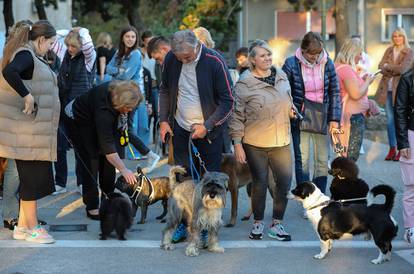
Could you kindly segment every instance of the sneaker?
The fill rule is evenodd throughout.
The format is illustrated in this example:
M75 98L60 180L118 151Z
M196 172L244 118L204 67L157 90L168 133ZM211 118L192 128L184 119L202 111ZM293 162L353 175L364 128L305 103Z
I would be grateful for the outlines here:
M25 240L31 233L32 232L28 229L24 227L19 227L16 225L13 230L13 239L18 240Z
M66 187L58 186L60 185L55 185L55 192L52 193L52 195L56 195L64 193L68 192L67 191Z
M275 239L282 241L291 241L291 237L284 229L283 225L280 223L273 223L270 228L269 233L268 231L268 236Z
M250 233L249 238L255 240L261 240L263 236L264 224L263 222L255 222L253 225L253 227Z
M180 223L180 224L174 233L173 237L172 238L172 243L178 243L185 240L187 238L187 234L186 227L183 223Z
M413 243L414 241L414 227L410 228L407 228L405 231L404 235L404 239L409 243Z
M201 230L200 235L200 244L201 248L207 248L208 246L208 231L206 230Z
M160 159L160 156L157 154L151 151L147 154L148 158L147 167L147 171L148 173L152 172L158 163Z
M37 225L25 239L27 241L37 243L46 244L50 244L55 242L54 238L49 234L48 233L44 228L39 225Z

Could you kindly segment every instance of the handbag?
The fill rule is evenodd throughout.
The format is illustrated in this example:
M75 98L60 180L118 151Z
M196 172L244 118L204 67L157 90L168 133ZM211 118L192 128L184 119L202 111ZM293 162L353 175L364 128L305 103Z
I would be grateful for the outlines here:
M326 135L327 133L327 105L322 103L313 102L305 98L302 110L303 118L300 124L300 130L306 132L321 134Z

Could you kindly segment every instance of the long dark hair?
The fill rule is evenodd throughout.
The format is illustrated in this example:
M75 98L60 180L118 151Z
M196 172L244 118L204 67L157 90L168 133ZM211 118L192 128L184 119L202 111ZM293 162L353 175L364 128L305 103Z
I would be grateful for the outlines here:
M120 34L119 44L117 57L117 61L118 65L120 65L124 56L128 56L130 53L132 51L138 48L138 46L140 43L140 38L138 32L135 27L131 26L130 26L123 28ZM129 32L132 31L135 33L136 37L136 41L132 47L131 48L127 48L124 43L123 40L124 35L128 32Z
M3 51L2 68L9 64L14 53L17 49L23 46L30 41L34 41L39 37L43 36L47 39L56 36L56 32L55 28L51 25L49 21L45 20L40 20L33 24L30 20L24 20L16 23L12 28L8 37L7 42Z

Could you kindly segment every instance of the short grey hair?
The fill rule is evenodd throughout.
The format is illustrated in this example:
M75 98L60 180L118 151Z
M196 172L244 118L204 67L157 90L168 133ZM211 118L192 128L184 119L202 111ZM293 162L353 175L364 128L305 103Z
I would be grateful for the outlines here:
M188 47L195 48L198 44L199 42L196 36L193 31L189 30L182 30L174 33L172 37L171 44L171 48L172 52L176 53L178 52L182 52L188 48Z
M262 48L266 50L271 54L273 54L272 48L269 45L266 41L259 39L255 39L250 45L248 50L249 64L250 70L253 70L255 67L255 65L249 60L255 57L257 53L257 48Z

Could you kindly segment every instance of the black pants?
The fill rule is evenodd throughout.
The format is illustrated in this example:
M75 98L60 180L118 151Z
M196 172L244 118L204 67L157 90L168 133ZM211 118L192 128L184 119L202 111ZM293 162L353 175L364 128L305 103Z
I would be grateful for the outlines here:
M221 134L209 142L206 138L202 139L194 139L193 142L197 148L200 154L201 159L205 162L205 166L208 171L220 171L221 161L222 157L223 139ZM175 123L173 133L174 159L176 164L183 166L189 171L190 171L188 143L189 141L190 132L180 127L176 121ZM196 166L197 170L200 170L199 161L193 154L193 161Z
M253 146L247 144L243 144L247 160L253 179L251 200L254 219L260 221L264 219L264 215L267 190L268 189L269 167L272 171L275 182L275 189L272 190L273 194L273 212L272 217L273 219L282 220L287 206L287 195L291 185L292 170L291 169L291 161L290 146L267 148L261 148Z
M98 209L99 207L99 198L98 183L99 181L99 186L102 192L107 193L113 192L115 188L114 184L116 175L115 167L107 161L105 155L100 155L98 151L96 134L93 128L85 126L78 125L73 122L71 124L71 139L73 143L75 152L79 158L79 170L82 180L83 201L87 210Z

